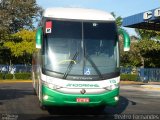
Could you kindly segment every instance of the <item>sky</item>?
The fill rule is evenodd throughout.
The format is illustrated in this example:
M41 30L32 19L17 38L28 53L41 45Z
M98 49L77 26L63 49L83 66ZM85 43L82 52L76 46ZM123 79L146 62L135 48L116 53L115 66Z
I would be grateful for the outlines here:
M89 8L103 10L109 12L114 12L117 17L120 16L123 18L129 16L139 13L154 9L160 7L160 0L37 0L37 4L43 8L56 7L74 7ZM132 28L128 29L129 28L125 28L129 33L131 35L136 35L136 34Z

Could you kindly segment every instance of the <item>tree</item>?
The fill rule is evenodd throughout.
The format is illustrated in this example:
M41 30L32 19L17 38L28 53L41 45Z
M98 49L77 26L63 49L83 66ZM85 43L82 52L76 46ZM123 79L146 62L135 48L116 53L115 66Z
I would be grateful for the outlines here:
M118 27L121 27L122 23L122 17L119 16L117 17L114 12L111 12L111 13L116 20L116 23Z
M158 54L160 51L160 45L158 41L160 38L160 32L152 30L146 30L140 29L136 29L137 34L139 35L141 39L137 45L137 49L139 50L139 54L141 57L141 61L143 65L143 67L160 67L160 63L158 62L160 58L159 54Z
M9 58L19 59L19 60L21 59L22 60L21 63L30 64L31 62L32 53L35 51L35 31L31 31L23 29L23 30L20 31L12 35L13 41L8 41L4 43L4 46L10 50L11 52L11 57Z
M159 63L160 57L160 53L159 55L160 51L160 43L156 41L152 40L144 40L146 39L139 41L139 43L137 45L137 49L138 49L141 56L142 58L143 56L144 63L144 67L160 67L160 61Z
M136 33L139 35L141 40L146 39L144 40L148 40L158 35L159 34L155 31L151 30L139 29L135 29Z
M33 29L34 27L34 21L38 19L41 14L42 10L36 3L36 0L1 0L0 9L0 22L1 24L0 31L2 35L2 31L6 31L8 33L15 33L19 31L19 30L24 28L27 29Z
M30 40L28 39L33 40L31 34L32 33L27 33L26 37L27 36L30 36L30 39L20 38L26 36L23 33L24 31L33 32L35 26L35 22L37 22L41 19L42 11L43 11L41 7L40 7L36 4L36 0L0 0L0 63L7 64L9 60L12 60L13 63L17 63L19 60L19 63L26 63L23 61L31 61L31 52L32 54L34 48L33 45L33 41L27 41ZM21 37L17 37L20 35L18 34L23 34ZM23 56L28 55L29 57L24 58L26 57ZM26 30L26 31L24 30L25 28Z

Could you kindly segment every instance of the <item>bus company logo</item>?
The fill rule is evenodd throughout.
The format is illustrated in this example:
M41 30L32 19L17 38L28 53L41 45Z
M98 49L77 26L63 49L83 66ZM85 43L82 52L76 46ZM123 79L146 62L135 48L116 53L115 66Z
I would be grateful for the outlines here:
M87 88L88 87L93 88L97 87L96 88L100 86L97 84L70 84L70 83L65 86L70 87L83 87Z
M86 92L85 88L84 90L83 88L80 92L81 94L85 94Z

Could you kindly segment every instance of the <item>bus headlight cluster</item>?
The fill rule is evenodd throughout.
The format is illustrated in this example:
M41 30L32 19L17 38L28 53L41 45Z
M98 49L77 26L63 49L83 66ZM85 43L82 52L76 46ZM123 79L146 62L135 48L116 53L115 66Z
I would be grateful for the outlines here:
M115 89L118 88L119 88L119 84L113 84L111 85L110 85L104 88L104 89L109 90L110 90L110 91Z
M61 87L60 86L48 83L49 84L45 84L51 89L60 89Z

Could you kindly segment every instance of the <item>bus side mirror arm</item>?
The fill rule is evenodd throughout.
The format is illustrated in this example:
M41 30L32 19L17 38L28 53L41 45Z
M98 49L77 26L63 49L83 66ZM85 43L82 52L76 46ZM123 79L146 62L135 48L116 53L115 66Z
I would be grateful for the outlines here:
M118 30L118 34L123 36L124 42L124 51L129 51L130 49L130 38L127 32L124 30L120 28Z
M43 28L39 27L36 32L36 48L37 48L41 49L42 39L42 29Z

